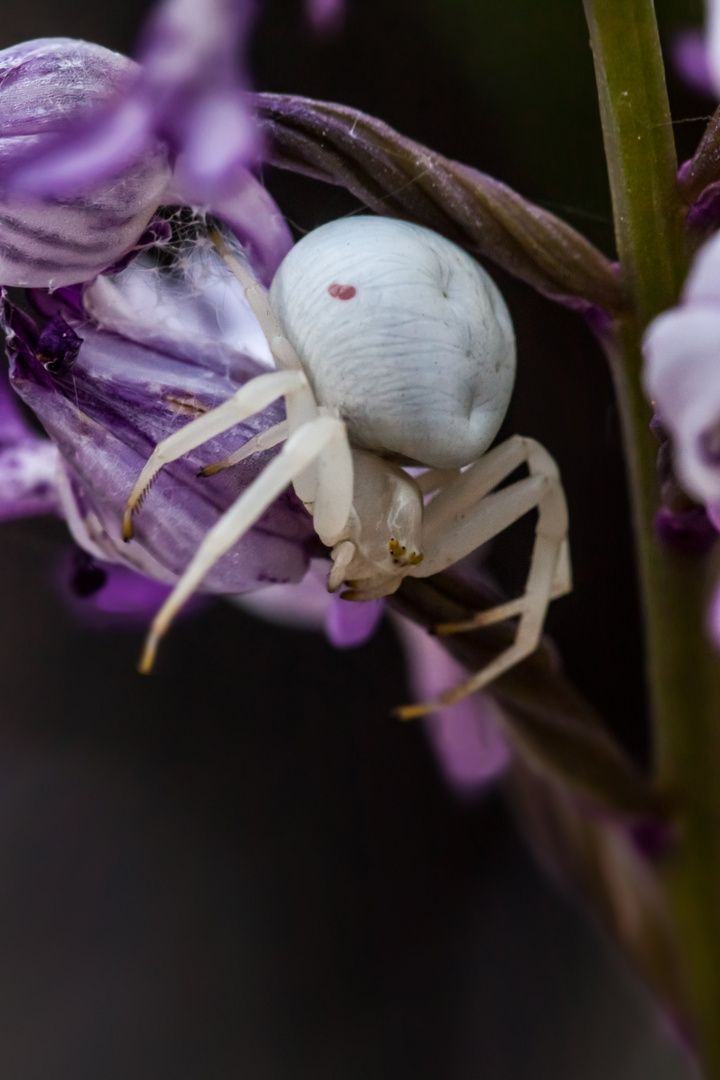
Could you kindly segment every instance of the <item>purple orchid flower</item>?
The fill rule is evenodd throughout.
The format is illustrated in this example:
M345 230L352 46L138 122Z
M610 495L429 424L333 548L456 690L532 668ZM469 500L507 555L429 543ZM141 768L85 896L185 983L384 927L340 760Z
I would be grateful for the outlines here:
M44 331L6 298L3 313L13 387L39 418L60 454L54 493L77 543L100 563L119 563L169 586L179 577L208 529L265 466L268 455L259 453L240 465L206 479L197 476L200 467L221 458L261 430L282 419L282 406L274 406L168 468L150 493L137 517L136 539L127 545L121 540L120 525L126 497L155 443L196 415L227 399L239 386L270 366L269 351L240 287L210 243L180 246L179 271L157 269L150 256L142 257L118 275L101 277L89 288L33 293L34 301L48 321ZM280 497L246 536L212 569L203 586L206 591L227 594L258 588L269 583L300 581L306 571L314 533L309 516L290 490ZM225 240L244 255L229 236Z
M4 163L4 202L21 205L12 222L19 231L14 258L18 268L0 266L0 279L4 284L59 285L87 280L104 270L135 243L158 205L181 204L212 211L248 244L257 275L267 285L293 240L274 202L247 168L260 158L260 138L243 96L248 82L235 56L247 37L253 8L248 0L166 0L152 14L142 37L137 64L100 47L62 39L33 42L4 51L8 67L21 75L1 90L0 109L21 114L16 133L27 137L8 146ZM51 209L61 206L75 209L96 247L61 264L52 244L59 238L70 251L74 234L62 218L54 231L46 227L41 236L47 247L25 258L30 237L44 225ZM100 246L106 231L97 210L102 209L117 234L112 245ZM41 128L38 118L57 95L53 123ZM27 64L28 49L35 65Z

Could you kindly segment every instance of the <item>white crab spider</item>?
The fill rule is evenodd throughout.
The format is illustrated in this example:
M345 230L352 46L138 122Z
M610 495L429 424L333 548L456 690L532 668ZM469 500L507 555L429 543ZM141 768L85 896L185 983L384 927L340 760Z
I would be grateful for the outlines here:
M284 441L282 450L210 531L153 623L139 670L150 670L158 643L177 612L221 555L234 545L290 482L310 513L319 538L331 551L330 591L349 584L351 598L364 601L393 593L405 576L426 577L447 568L536 507L539 515L525 595L445 630L462 630L520 616L514 643L480 671L441 699L447 704L481 688L537 648L549 600L570 590L566 504L556 464L537 442L516 435L486 453L505 415L514 381L515 345L510 317L499 291L483 269L459 247L429 230L394 219L355 216L317 228L292 249L279 268L268 295L214 233L215 244L242 285L273 353L278 370L252 379L230 399L159 443L129 497L123 528L125 539L132 537L132 516L159 469L284 396L288 420L262 433L208 473ZM523 462L530 475L497 491L493 490ZM418 705L400 711L405 718L429 711L434 705ZM414 479L400 465L424 465L428 470Z

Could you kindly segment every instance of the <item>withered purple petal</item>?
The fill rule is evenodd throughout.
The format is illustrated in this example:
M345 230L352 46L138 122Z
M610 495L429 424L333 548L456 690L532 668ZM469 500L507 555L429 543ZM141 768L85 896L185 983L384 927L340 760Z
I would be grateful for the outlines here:
M78 354L82 340L68 324L62 314L57 313L38 336L36 357L46 366L47 370L54 374L66 373L72 366Z

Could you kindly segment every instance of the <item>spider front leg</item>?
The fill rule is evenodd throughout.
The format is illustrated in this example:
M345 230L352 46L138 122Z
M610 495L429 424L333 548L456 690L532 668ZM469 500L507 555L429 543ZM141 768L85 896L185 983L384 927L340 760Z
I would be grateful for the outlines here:
M317 481L313 510L313 523L321 539L330 545L339 540L346 526L352 502L353 482L352 458L343 422L329 416L320 416L303 425L290 436L281 451L205 536L204 540L168 598L153 621L139 666L140 673L148 673L152 668L160 639L167 631L180 608L198 587L210 569L251 527L288 484L303 476L315 464Z
M149 488L164 465L171 463L204 443L265 408L280 397L285 396L287 405L295 396L302 399L301 410L310 417L318 414L306 378L300 369L263 374L250 381L225 402L187 424L159 443L141 472L129 496L124 515L122 529L123 540L129 541L133 536L133 516L140 506Z
M502 531L532 509L537 509L538 515L531 564L523 596L461 623L440 627L442 633L468 630L520 615L515 642L483 669L435 702L400 708L398 713L402 719L411 719L457 701L482 688L534 651L539 642L549 600L569 591L571 586L569 551L567 541L568 518L565 499L556 464L544 448L533 440L516 436L494 449L454 480L450 481L427 506L424 533L425 561L408 572L411 576L426 577L448 567ZM530 476L499 491L493 491L496 485L523 463L528 465Z

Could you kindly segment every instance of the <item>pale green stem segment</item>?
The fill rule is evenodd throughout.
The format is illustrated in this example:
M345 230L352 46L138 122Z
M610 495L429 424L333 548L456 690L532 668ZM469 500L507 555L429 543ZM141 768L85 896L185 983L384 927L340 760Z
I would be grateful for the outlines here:
M676 187L677 165L653 0L584 0L594 57L614 213L617 247L627 291L627 313L616 328L610 354L623 424L645 616L647 670L651 702L658 783L675 794L678 810L678 843L662 867L685 965L690 998L696 1015L703 1062L708 1078L720 1080L720 661L706 634L707 609L714 576L708 560L673 552L657 540L652 521L661 501L656 465L658 445L648 426L652 411L642 392L640 338L650 319L676 302L687 267L687 250L683 236L683 211Z

